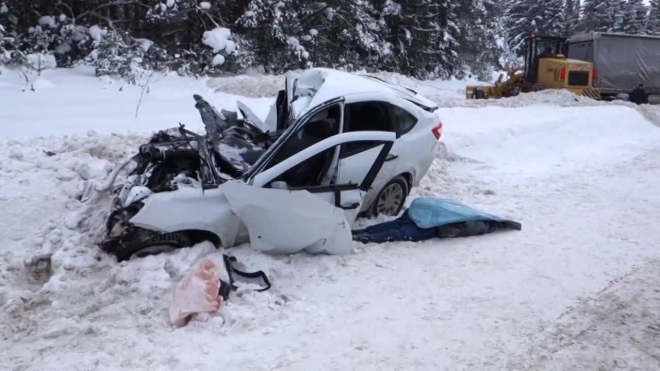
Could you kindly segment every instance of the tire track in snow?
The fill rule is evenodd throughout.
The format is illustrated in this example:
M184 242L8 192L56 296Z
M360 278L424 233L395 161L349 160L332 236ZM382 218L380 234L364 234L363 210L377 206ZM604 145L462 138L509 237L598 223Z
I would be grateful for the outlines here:
M657 279L660 275L660 260L653 259L635 267L627 274L609 282L607 286L591 298L583 300L560 315L557 321L535 337L534 346L530 347L527 357L531 360L526 362L514 361L508 366L513 370L563 371L582 370L657 370L660 365L660 290L657 286Z

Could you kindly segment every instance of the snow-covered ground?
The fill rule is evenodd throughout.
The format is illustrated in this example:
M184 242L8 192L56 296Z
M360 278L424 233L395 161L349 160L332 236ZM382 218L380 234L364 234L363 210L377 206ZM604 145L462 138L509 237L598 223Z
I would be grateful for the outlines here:
M655 216L660 208L660 137L658 108L593 102L552 91L492 102L465 102L462 95L465 81L418 82L395 75L382 75L413 87L440 102L446 150L440 152L430 172L413 194L449 197L522 223L523 230L462 239L358 246L356 254L344 257L299 255L273 258L251 251L248 245L231 250L249 269L266 271L275 286L267 292L240 291L217 314L202 316L185 328L173 330L166 315L173 285L203 255L218 260L222 254L207 243L168 254L118 264L96 248L109 200L101 198L82 204L76 198L84 179L105 177L115 164L133 153L149 132L183 123L192 128L202 128L191 94L198 93L218 107L233 108L238 95L264 116L282 77L240 77L192 80L171 76L153 76L145 88L93 77L88 68L69 71L49 71L34 82L34 92L17 73L3 70L0 80L0 224L0 368L11 370L450 370L593 370L600 369L657 370L659 354L660 297L657 287L660 232Z

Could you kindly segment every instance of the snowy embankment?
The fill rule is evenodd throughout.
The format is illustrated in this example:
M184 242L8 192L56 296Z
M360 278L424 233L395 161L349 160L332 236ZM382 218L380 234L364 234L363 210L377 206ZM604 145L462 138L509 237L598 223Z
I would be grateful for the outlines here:
M149 132L183 123L200 130L202 126L191 95L198 92L218 107L234 108L236 96L212 92L213 88L254 97L244 101L264 116L271 101L279 85L266 83L262 94L254 93L266 76L193 81L172 76L152 78L142 97L137 118L135 114L143 88L89 77L89 70L47 72L40 87L22 93L24 80L5 71L0 77L0 139L10 139L0 147L0 364L16 370L268 370L277 369L394 370L590 369L626 366L652 369L654 339L646 329L658 321L659 296L645 287L657 276L660 232L654 225L660 199L656 190L660 177L660 129L646 121L658 108L635 109L623 104L585 102L564 93L548 92L491 102L495 106L481 107L485 102L463 102L461 82L422 82L391 76L440 101L446 147L413 195L446 196L523 223L523 230L464 239L358 246L356 255L343 257L298 255L276 258L252 252L247 244L231 251L251 269L265 270L275 286L266 293L239 291L217 314L202 316L186 328L172 330L166 313L173 285L200 256L221 257L208 243L171 253L118 264L96 248L109 199L99 198L83 205L75 199L85 178L103 178L116 163L133 153ZM630 319L623 326L617 315Z

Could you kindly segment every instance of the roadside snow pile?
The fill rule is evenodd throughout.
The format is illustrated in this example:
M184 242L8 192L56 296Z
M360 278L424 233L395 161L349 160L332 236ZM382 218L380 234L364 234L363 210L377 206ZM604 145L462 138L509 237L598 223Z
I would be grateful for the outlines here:
M257 75L241 75L237 76L213 78L208 80L208 86L215 91L250 97L275 97L279 90L284 89L285 76L281 75L273 75L259 74ZM445 98L455 98L464 94L466 84L482 85L487 83L480 82L475 79L455 80L457 79L445 80L439 80L421 81L395 73L382 72L368 74L379 77L385 80L411 88L430 99L438 101ZM303 71L292 71L299 74ZM360 73L366 73L366 71L361 71Z
M128 264L117 264L114 258L101 252L96 244L100 241L111 198L104 194L85 203L78 201L84 179L104 179L115 165L131 155L132 150L149 138L136 135L117 135L105 136L92 133L86 136L31 140L26 142L12 141L0 145L0 196L3 213L0 224L2 246L0 250L0 334L0 348L6 351L0 357L0 363L46 370L83 368L101 365L119 367L116 359L109 360L102 354L84 359L51 352L40 361L33 359L32 355L52 348L52 341L77 347L78 351L93 354L101 347L100 343L88 340L107 335L111 327L119 325L125 330L135 326L139 332L168 331L167 311L173 286L201 258L216 250L212 244L204 243L189 249L133 261ZM233 327L242 332L254 325L252 311L231 308L247 300L253 308L256 301L265 301L262 311L279 300L269 294L254 295L244 290L238 293L220 316L213 319L204 316L217 331L224 332ZM106 354L125 351L126 338L111 335L103 341ZM172 361L173 356L164 349L163 354L155 355L147 361ZM276 319L280 314L260 313L261 320ZM133 361L121 359L122 367L132 368ZM222 254L216 254L216 264L222 264ZM140 358L138 346L132 358ZM27 340L31 344L16 347Z
M193 94L200 94L218 109L236 110L236 96L219 93L215 94L206 86L206 79L191 79L169 74L156 73L148 79L144 77L135 85L106 76L95 77L93 67L79 66L74 68L43 71L40 77L33 73L28 74L30 84L18 70L0 69L0 140L57 135L84 134L91 130L104 134L123 132L136 132L147 135L155 131L184 124L190 130L203 130L203 126L193 98ZM255 99L241 97L242 101L250 106L256 114L265 117L273 99Z
M545 90L538 92L522 93L517 96L513 97L497 99L465 99L465 95L459 99L452 99L440 102L438 103L443 107L469 107L474 108L490 106L510 107L511 108L524 107L534 105L551 105L563 107L594 106L605 104L587 97L578 96L566 90Z
M229 94L258 98L265 97L276 97L279 90L284 89L284 83L285 79L284 75L237 75L239 76L221 77L208 79L207 84L209 88L216 92L223 92Z

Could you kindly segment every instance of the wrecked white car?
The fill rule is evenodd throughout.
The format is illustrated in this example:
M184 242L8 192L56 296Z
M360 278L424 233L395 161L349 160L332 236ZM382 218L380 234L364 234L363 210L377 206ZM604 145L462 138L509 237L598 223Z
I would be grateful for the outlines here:
M350 228L360 213L398 215L411 188L425 175L434 159L442 129L433 103L408 89L371 77L324 69L311 69L299 76L287 75L285 90L281 91L265 122L260 121L244 104L238 103L243 119L228 111L217 112L199 96L195 96L207 133L204 137L182 128L156 134L131 161L138 164L125 183L114 188L117 195L107 223L107 239L101 243L102 249L116 255L119 261L187 246L205 239L228 248L250 240L254 248L269 253L287 253L305 250L311 252L342 253L351 251ZM121 167L114 172L107 186L97 190L109 189ZM314 200L324 200L321 206Z

